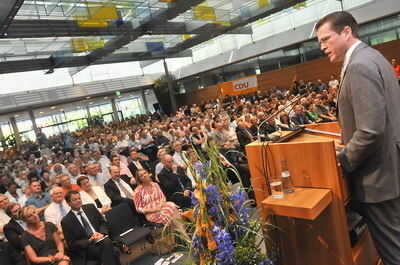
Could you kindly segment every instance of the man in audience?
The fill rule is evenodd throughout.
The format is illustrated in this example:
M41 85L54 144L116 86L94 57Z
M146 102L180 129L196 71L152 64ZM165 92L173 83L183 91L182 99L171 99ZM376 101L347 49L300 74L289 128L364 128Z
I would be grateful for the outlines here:
M41 219L41 220L45 220L43 215L45 210L51 202L51 199L48 193L44 193L42 192L40 183L38 181L34 181L30 183L29 187L31 191L32 195L28 198L25 204L27 206L33 206L36 208L37 212Z
M111 165L119 167L120 171L120 175L126 175L130 179L134 178L134 177L131 172L126 163L122 161L121 160L120 156L116 154L115 154L111 156Z
M174 163L185 170L187 169L187 164L186 166L184 155L185 157L185 153L186 152L182 151L182 143L179 141L174 141L172 145L173 150L174 152L173 157Z
M70 176L67 174L63 174L59 176L60 181L60 185L64 192L65 195L69 190L73 190L80 191L80 187L76 184L73 184L72 185Z
M190 196L192 187L191 182L184 170L184 169L175 164L172 156L167 154L161 158L164 167L158 175L159 180L162 188L165 193L167 200L173 201L175 203L183 209L190 208L191 204Z
M0 194L0 241L4 240L4 234L3 229L4 231L4 226L10 221L10 217L6 214L5 210L8 206L9 204L9 200L4 194Z
M132 198L133 194L133 190L129 184L129 180L125 181L120 176L120 170L118 166L112 165L109 169L109 173L110 179L105 183L104 188L107 195L112 201L112 207L116 206L122 203L128 203L133 208L133 203Z
M20 188L19 189L17 183L11 182L5 187L7 187L7 191L5 194L8 198L10 202L17 203L18 203L23 206L24 206L27 199L25 195Z
M25 222L21 219L20 215L21 207L18 203L10 203L6 209L6 214L10 217L10 221L4 226L4 233L6 238L11 245L20 253L23 251L23 247L21 243L21 239L22 233L23 233L26 226Z
M82 205L80 193L76 191L70 191L66 193L65 199L71 209L61 221L61 226L69 248L71 260L74 265L83 265L90 264L94 261L100 261L104 264L109 265L120 265L119 253L113 246L112 242L108 236L108 229L106 221L93 204Z
M76 179L83 175L79 172L79 169L77 165L72 163L70 164L69 164L67 168L69 173L71 177L71 182L72 184L76 184Z
M244 123L245 122L239 121L237 124L236 134L242 151L245 151L245 146L253 141L253 137L249 130L246 127Z
M50 190L50 195L53 202L49 204L49 205L44 212L45 221L50 222L54 224L58 227L60 228L61 221L66 214L67 214L70 209L70 208L64 199L65 190L62 189L64 188L59 187L55 187Z
M292 117L291 120L295 125L301 125L310 124L311 122L307 117L305 114L304 109L305 108L301 105L296 105L294 109L295 113Z
M149 160L149 158L145 156L141 155L139 155L136 149L131 149L130 154L130 161L128 167L132 175L135 176L138 169L145 169L149 171L151 171L150 167L147 161Z
M91 185L96 186L102 186L105 184L106 180L98 171L99 171L98 167L95 162L94 164L92 161L92 163L86 166L86 171L88 179L89 178Z

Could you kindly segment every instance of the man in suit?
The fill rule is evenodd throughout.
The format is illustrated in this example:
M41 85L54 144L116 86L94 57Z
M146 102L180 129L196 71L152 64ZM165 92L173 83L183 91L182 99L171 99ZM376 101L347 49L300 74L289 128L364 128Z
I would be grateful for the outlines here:
M251 133L246 127L243 121L238 121L240 122L237 122L236 134L240 145L240 149L245 152L245 146L253 141L253 137Z
M331 62L343 62L341 84L338 94L338 116L342 131L342 140L345 145L344 151L338 153L338 159L345 175L349 176L352 186L353 204L359 213L364 217L372 235L376 247L385 265L396 265L400 264L400 153L400 89L393 71L388 61L377 51L358 40L357 23L350 13L342 11L330 14L319 21L316 26L317 35L321 48L328 56Z
M161 162L163 163L164 167L158 175L159 180L162 188L166 196L167 200L171 201L179 206L184 209L191 207L191 203L190 194L192 187L191 181L183 169L175 164L172 156L167 154L161 158Z
M6 238L11 245L20 253L24 250L21 244L21 237L26 225L21 219L20 216L21 207L19 204L15 203L11 203L7 206L6 210L6 214L11 218L9 222L4 226L4 233Z
M97 264L100 260L103 264L112 265L120 265L119 252L113 246L112 241L107 237L108 230L106 221L93 204L82 205L81 197L79 192L72 190L65 195L65 199L71 209L66 216L62 219L61 224L65 238L67 242L73 264L81 265L92 264Z
M112 202L111 206L113 207L118 205L122 203L127 203L133 207L133 200L132 202L133 190L129 184L129 180L121 178L120 173L120 167L112 165L109 169L109 173L110 179L105 183L104 188L107 195L111 200Z
M143 156L139 155L136 149L132 149L130 152L130 162L128 166L129 169L132 175L135 176L138 169L145 169L149 171L151 171L150 167L147 161L145 160L148 160L148 157Z

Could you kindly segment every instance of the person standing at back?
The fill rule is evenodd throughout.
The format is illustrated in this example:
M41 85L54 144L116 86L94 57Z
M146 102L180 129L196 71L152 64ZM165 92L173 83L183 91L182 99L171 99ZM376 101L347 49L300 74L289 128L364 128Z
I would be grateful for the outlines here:
M343 173L350 179L352 190L352 207L363 216L367 224L378 252L385 265L400 265L400 128L400 89L393 70L389 62L377 51L359 40L357 22L350 13L342 11L327 15L316 24L316 30L321 48L328 57L331 62L343 62L341 74L341 82L338 94L338 118L342 131L342 140L345 145L345 149L337 154Z

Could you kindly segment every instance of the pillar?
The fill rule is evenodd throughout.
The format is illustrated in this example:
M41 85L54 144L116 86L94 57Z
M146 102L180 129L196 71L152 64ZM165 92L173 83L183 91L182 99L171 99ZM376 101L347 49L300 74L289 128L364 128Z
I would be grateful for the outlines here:
M145 94L145 90L143 87L141 90L141 96L145 111L145 114L149 113L148 105L147 100Z
M115 98L111 98L111 104L113 112L114 120L115 121L119 122L120 121L117 108L115 102Z
M165 59L163 59L164 68L166 77L169 90L169 93L171 101L172 109L173 113L176 113L177 109L176 104L176 100L174 94L172 81L170 73L168 69L168 67L167 63Z
M28 108L28 111L30 119L32 123L32 128L34 131L35 135L37 135L39 131L37 126L34 114L32 109L30 108Z
M22 139L19 132L16 121L15 117L10 117L10 121L13 131L15 139L17 146L23 145L22 144Z

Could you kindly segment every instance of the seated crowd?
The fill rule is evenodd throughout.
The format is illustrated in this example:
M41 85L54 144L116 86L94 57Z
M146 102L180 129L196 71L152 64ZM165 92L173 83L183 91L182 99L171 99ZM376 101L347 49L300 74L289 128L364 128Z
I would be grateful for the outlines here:
M105 214L119 204L127 204L137 218L140 225L169 225L181 232L184 237L189 237L182 223L178 221L183 211L191 208L191 194L195 187L193 174L202 175L205 166L198 160L196 153L204 151L207 142L214 141L221 152L221 161L225 167L236 166L241 176L241 181L246 188L251 187L248 168L243 165L246 159L231 150L245 151L244 146L256 139L259 134L268 137L282 130L295 130L298 126L318 122L336 121L336 98L338 82L333 76L328 85L319 80L316 84L297 82L288 90L276 89L216 100L201 104L183 107L174 115L169 117L158 114L144 115L122 121L88 127L82 130L57 136L46 137L41 131L37 136L37 142L25 142L22 146L6 148L0 155L0 241L9 241L0 246L4 253L14 253L8 257L15 259L5 264L25 264L25 259L19 257L22 252L32 264L97 264L119 264L119 253L108 236L108 226ZM229 176L230 182L238 182L236 175ZM194 167L188 167L189 161Z

